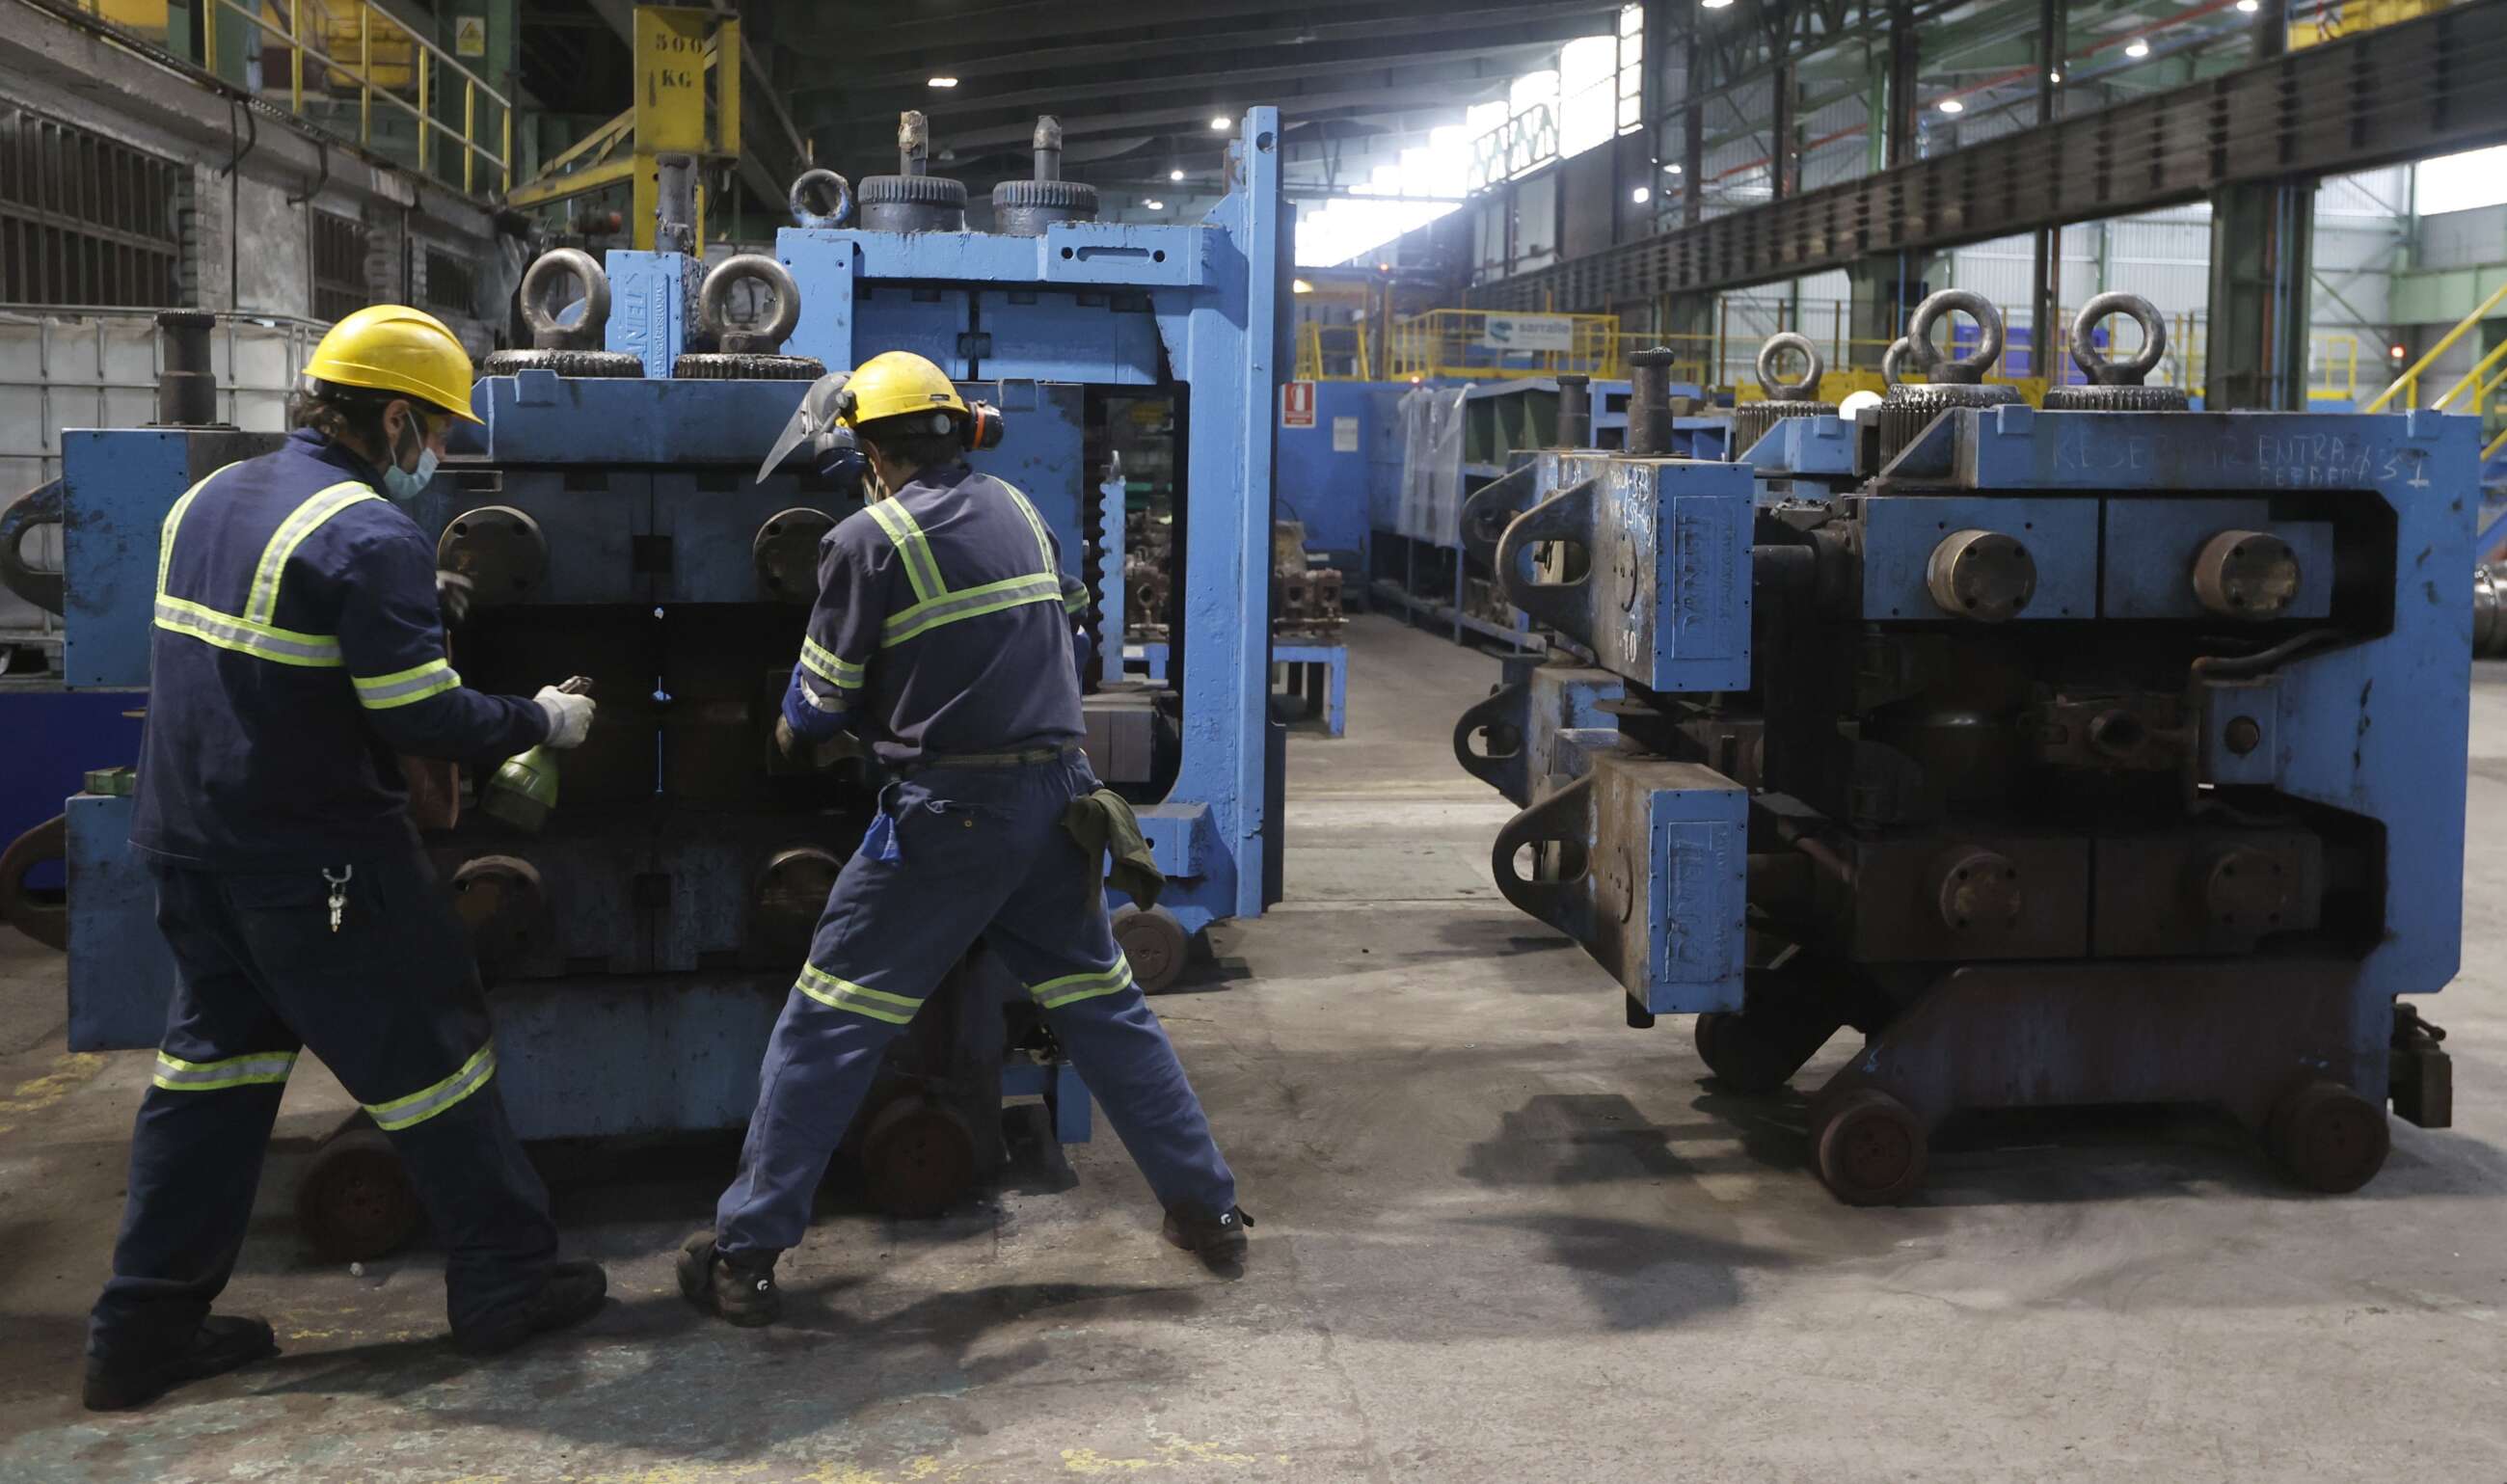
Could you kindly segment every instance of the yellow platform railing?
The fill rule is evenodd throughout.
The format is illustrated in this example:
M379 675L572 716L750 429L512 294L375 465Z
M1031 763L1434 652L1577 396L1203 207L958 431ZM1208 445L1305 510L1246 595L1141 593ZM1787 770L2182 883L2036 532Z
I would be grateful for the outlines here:
M1575 373L1613 380L1624 374L1617 356L1621 336L1616 316L1596 314L1519 314L1452 308L1429 311L1394 320L1388 333L1388 372L1394 380L1495 380Z
M2442 355L2507 300L2507 284L2502 284L2460 320L2363 410L2368 413L2381 412L2400 395L2405 410L2416 407L2420 376Z
M272 68L282 65L290 112L305 115L309 86L320 100L356 101L356 142L381 154L374 127L378 99L417 121L414 165L420 174L435 175L439 160L438 139L459 155L458 182L465 193L477 195L485 183L501 190L511 186L513 114L511 99L426 37L369 0L202 0L199 60L223 77L220 29L246 24L262 34L262 92L274 96ZM85 9L119 26L141 9L119 0L87 0ZM458 127L441 118L455 87L460 95Z
M1298 326L1294 376L1301 380L1371 380L1368 328L1362 323L1333 324L1308 321Z

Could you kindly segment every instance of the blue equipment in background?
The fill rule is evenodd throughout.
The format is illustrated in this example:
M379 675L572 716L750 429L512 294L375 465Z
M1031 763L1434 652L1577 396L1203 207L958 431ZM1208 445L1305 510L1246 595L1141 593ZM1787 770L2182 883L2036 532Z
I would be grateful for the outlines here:
M1579 939L1621 983L1631 1025L1691 1011L1706 1066L1729 1090L1774 1092L1846 1025L1865 1044L1812 1099L1812 1154L1824 1183L1852 1204L1896 1201L1921 1181L1930 1131L1962 1108L2206 1102L2244 1121L2303 1184L2340 1192L2372 1178L2388 1149L2387 1106L2424 1128L2451 1121L2451 1066L2434 1031L2398 997L2438 992L2457 971L2461 928L2476 425L2464 417L2084 411L1953 406L1884 453L1881 416L1786 416L1729 465L1666 458L1642 405L1625 452L1542 455L1522 481L1466 508L1464 536L1490 551L1508 597L1594 657L1590 664L1509 662L1506 683L1457 725L1462 765L1525 807L1500 833L1492 865L1509 901Z
M559 800L542 832L526 835L473 810L426 842L468 924L496 1007L502 1092L526 1139L736 1128L748 1116L760 1055L835 874L866 825L880 775L866 758L810 771L781 757L771 732L815 586L818 538L858 504L817 480L808 458L759 469L818 375L893 347L923 351L1003 416L1003 441L972 461L1024 489L1057 533L1066 565L1098 593L1121 564L1121 517L1100 509L1103 457L1089 451L1097 399L1108 387L1172 396L1184 450L1177 664L1165 683L1108 683L1084 700L1095 770L1133 800L1169 885L1155 910L1119 912L1115 929L1144 989L1171 982L1209 922L1257 914L1278 897L1284 731L1267 720L1272 456L1281 229L1277 114L1251 109L1231 148L1234 190L1197 226L1028 220L1033 235L807 226L782 231L776 254L714 266L675 253L550 254L527 275L523 300L538 344L490 356L451 458L410 512L475 587L473 613L451 642L467 684L515 695L577 672L597 681L601 718L587 745L563 756ZM1041 1094L1058 1138L1087 1137L1087 1096L1012 985L979 952L890 1055L897 1073L857 1121L854 1142L874 1198L892 1212L936 1209L999 1162L1001 1097ZM67 682L143 705L159 525L171 502L210 470L274 447L278 436L169 426L70 433L65 440ZM70 1042L78 1050L155 1046L173 980L145 872L129 855L127 774L68 802ZM318 1196L389 1174L379 1141L347 1136L318 1155L300 1213L326 1250L382 1250L417 1219L356 1222ZM735 325L724 305L745 278L776 300L765 327ZM539 300L568 274L583 282L584 313L563 326Z

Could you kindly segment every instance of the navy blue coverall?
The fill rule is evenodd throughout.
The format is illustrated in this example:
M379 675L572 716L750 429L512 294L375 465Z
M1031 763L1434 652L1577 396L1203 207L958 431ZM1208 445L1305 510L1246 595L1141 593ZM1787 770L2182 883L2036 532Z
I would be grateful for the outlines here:
M1035 509L1014 487L958 464L927 469L894 495L848 518L821 541L818 595L782 709L792 730L819 741L855 725L901 778L883 793L880 814L837 880L762 1065L760 1092L736 1178L717 1203L716 1247L726 1256L765 1256L798 1245L825 1166L869 1088L886 1048L978 937L1020 978L1162 1204L1222 1214L1235 1207L1235 1184L1185 1074L1111 934L1101 884L1103 870L1062 825L1067 807L1099 786L1077 745L1084 737L1070 614L1085 603L1085 592L1060 575L1056 543Z
M215 472L175 503L163 525L147 711L131 839L157 878L158 917L181 976L134 1132L127 1203L110 1280L91 1316L90 1355L145 1361L187 1343L233 1272L282 1088L302 1048L310 1047L392 1140L447 1251L448 1305L455 1335L527 1298L545 1283L557 1243L546 1195L496 1098L489 1019L464 932L418 846L395 755L468 760L508 756L544 741L549 723L536 703L466 690L450 665L438 612L433 547L409 517L374 492L375 472L347 450L302 430L273 452Z

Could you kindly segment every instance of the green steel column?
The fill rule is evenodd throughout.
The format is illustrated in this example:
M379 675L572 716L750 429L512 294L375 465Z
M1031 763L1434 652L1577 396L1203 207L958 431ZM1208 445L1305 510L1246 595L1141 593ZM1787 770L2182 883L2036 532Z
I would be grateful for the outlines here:
M2311 245L2315 183L2312 178L2296 177L2230 185L2213 197L2209 326L2204 393L2208 410L2303 410L2306 405L2306 375L2311 291Z

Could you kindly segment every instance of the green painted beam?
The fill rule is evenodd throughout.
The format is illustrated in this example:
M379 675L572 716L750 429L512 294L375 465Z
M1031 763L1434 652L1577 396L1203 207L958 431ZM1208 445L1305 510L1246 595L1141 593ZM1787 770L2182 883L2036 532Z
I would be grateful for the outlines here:
M2491 294L2507 282L2507 261L2458 268L2411 270L2392 274L2387 311L2393 323L2400 325L2453 325L2472 312Z

